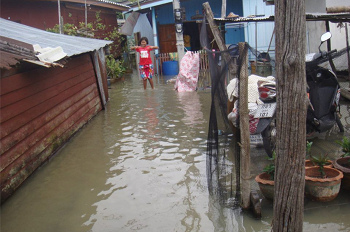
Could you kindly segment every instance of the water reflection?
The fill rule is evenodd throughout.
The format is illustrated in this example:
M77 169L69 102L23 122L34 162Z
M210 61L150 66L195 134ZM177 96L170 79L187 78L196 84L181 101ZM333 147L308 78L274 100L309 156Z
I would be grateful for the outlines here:
M156 135L159 134L159 130L158 125L159 122L158 117L158 113L157 109L159 105L156 100L154 91L150 92L146 92L145 95L145 99L146 103L145 104L145 108L143 108L144 116L146 120L146 127L144 127L148 130L144 132L148 133L148 139L150 139L154 141L158 141L158 139ZM142 115L139 116L142 117Z
M37 171L1 208L1 231L20 232L72 231L76 232L153 231L269 231L272 218L272 204L263 200L263 220L256 220L249 214L233 208L232 200L234 193L230 184L235 185L233 155L227 150L225 156L220 157L218 169L213 169L217 174L213 183L208 183L207 178L206 154L210 97L210 92L201 91L186 93L179 93L173 90L173 85L168 85L164 82L156 83L156 90L144 89L136 74L112 87L106 110L100 113L63 148L52 160ZM320 208L318 203L306 202L304 231L330 230L334 228L345 231L349 229L350 197L344 194L334 202ZM221 194L209 194L207 186L214 183L220 184ZM231 139L222 137L220 142L229 143ZM348 111L349 107L340 110ZM259 154L251 154L260 157Z
M182 120L188 126L192 128L196 128L198 124L202 124L204 119L202 110L202 106L197 92L177 92L177 96L179 100L180 104L183 108L185 114Z

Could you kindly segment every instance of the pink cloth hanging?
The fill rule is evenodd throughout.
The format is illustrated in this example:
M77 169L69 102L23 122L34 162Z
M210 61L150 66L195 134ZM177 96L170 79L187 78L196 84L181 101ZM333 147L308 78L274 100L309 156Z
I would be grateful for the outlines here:
M175 89L179 92L194 91L196 90L197 86L199 71L199 53L195 53L193 52L187 51L184 56L181 60L179 73L177 77L175 85Z

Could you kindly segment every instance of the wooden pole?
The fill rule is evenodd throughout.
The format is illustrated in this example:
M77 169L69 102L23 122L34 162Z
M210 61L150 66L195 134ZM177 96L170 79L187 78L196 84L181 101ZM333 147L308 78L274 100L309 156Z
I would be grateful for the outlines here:
M87 29L87 4L86 0L85 1L85 29Z
M245 49L246 43L238 43L239 49L239 55L242 59L240 72L239 87L239 109L240 125L241 147L241 187L242 197L241 205L243 209L248 209L250 205L250 180L251 176L250 171L250 142L249 121L248 98L248 59L247 50Z
M228 50L227 49L224 39L223 38L221 35L218 25L215 23L213 13L208 2L203 3L203 5L205 11L206 17L212 32L214 36L214 38L218 46L220 51ZM230 76L234 76L235 74L235 66L233 62L229 62L230 60L230 55L227 53L223 53L222 56L224 58L225 62L229 64L229 70L230 74L233 74Z
M305 121L307 113L308 99L306 91L306 79L305 62L306 38L305 0L296 0L292 1L275 1L276 55L276 63L277 90L276 127L276 153L274 183L273 216L272 223L272 231L277 232L283 231L294 232L298 232L303 231L305 175L306 133Z
M60 0L58 0L58 9L59 23L59 33L62 34L62 30L63 24L62 26L61 11L60 4Z

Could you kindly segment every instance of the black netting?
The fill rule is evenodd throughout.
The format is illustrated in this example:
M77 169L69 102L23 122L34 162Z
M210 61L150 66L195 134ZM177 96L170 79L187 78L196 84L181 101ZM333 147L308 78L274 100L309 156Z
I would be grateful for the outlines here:
M227 116L227 105L226 78L228 71L228 66L234 59L238 57L238 46L233 46L225 51L216 51L210 50L210 42L208 37L206 21L204 17L201 32L200 38L201 42L201 46L205 49L208 54L210 74L212 86L211 87L211 104L208 135L207 146L207 175L209 192L217 197L224 204L234 205L237 206L240 190L240 184L239 163L240 165L239 152L233 152L232 135L232 131ZM224 53L229 53L231 58L227 63L224 59L220 59ZM229 160L234 160L232 165Z

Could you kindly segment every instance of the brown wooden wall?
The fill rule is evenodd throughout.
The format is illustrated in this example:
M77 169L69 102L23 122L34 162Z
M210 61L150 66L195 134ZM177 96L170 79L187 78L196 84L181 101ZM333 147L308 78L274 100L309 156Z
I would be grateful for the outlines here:
M42 164L76 132L102 109L92 58L89 53L70 59L64 68L46 68L42 67L26 72L0 78L0 98L1 102L0 111L0 168L1 202L7 199L21 184L29 175Z
M58 11L58 6L57 1L36 1L22 0L18 1L8 0L1 0L0 5L1 17L9 20L30 26L44 30L48 28L53 28L57 24L59 24ZM78 26L79 22L85 22L85 8L80 5L61 2L61 14L63 18L63 23L70 23ZM115 11L91 6L88 11L88 22L92 22L96 21L96 12L100 10L101 23L113 26L118 27Z

